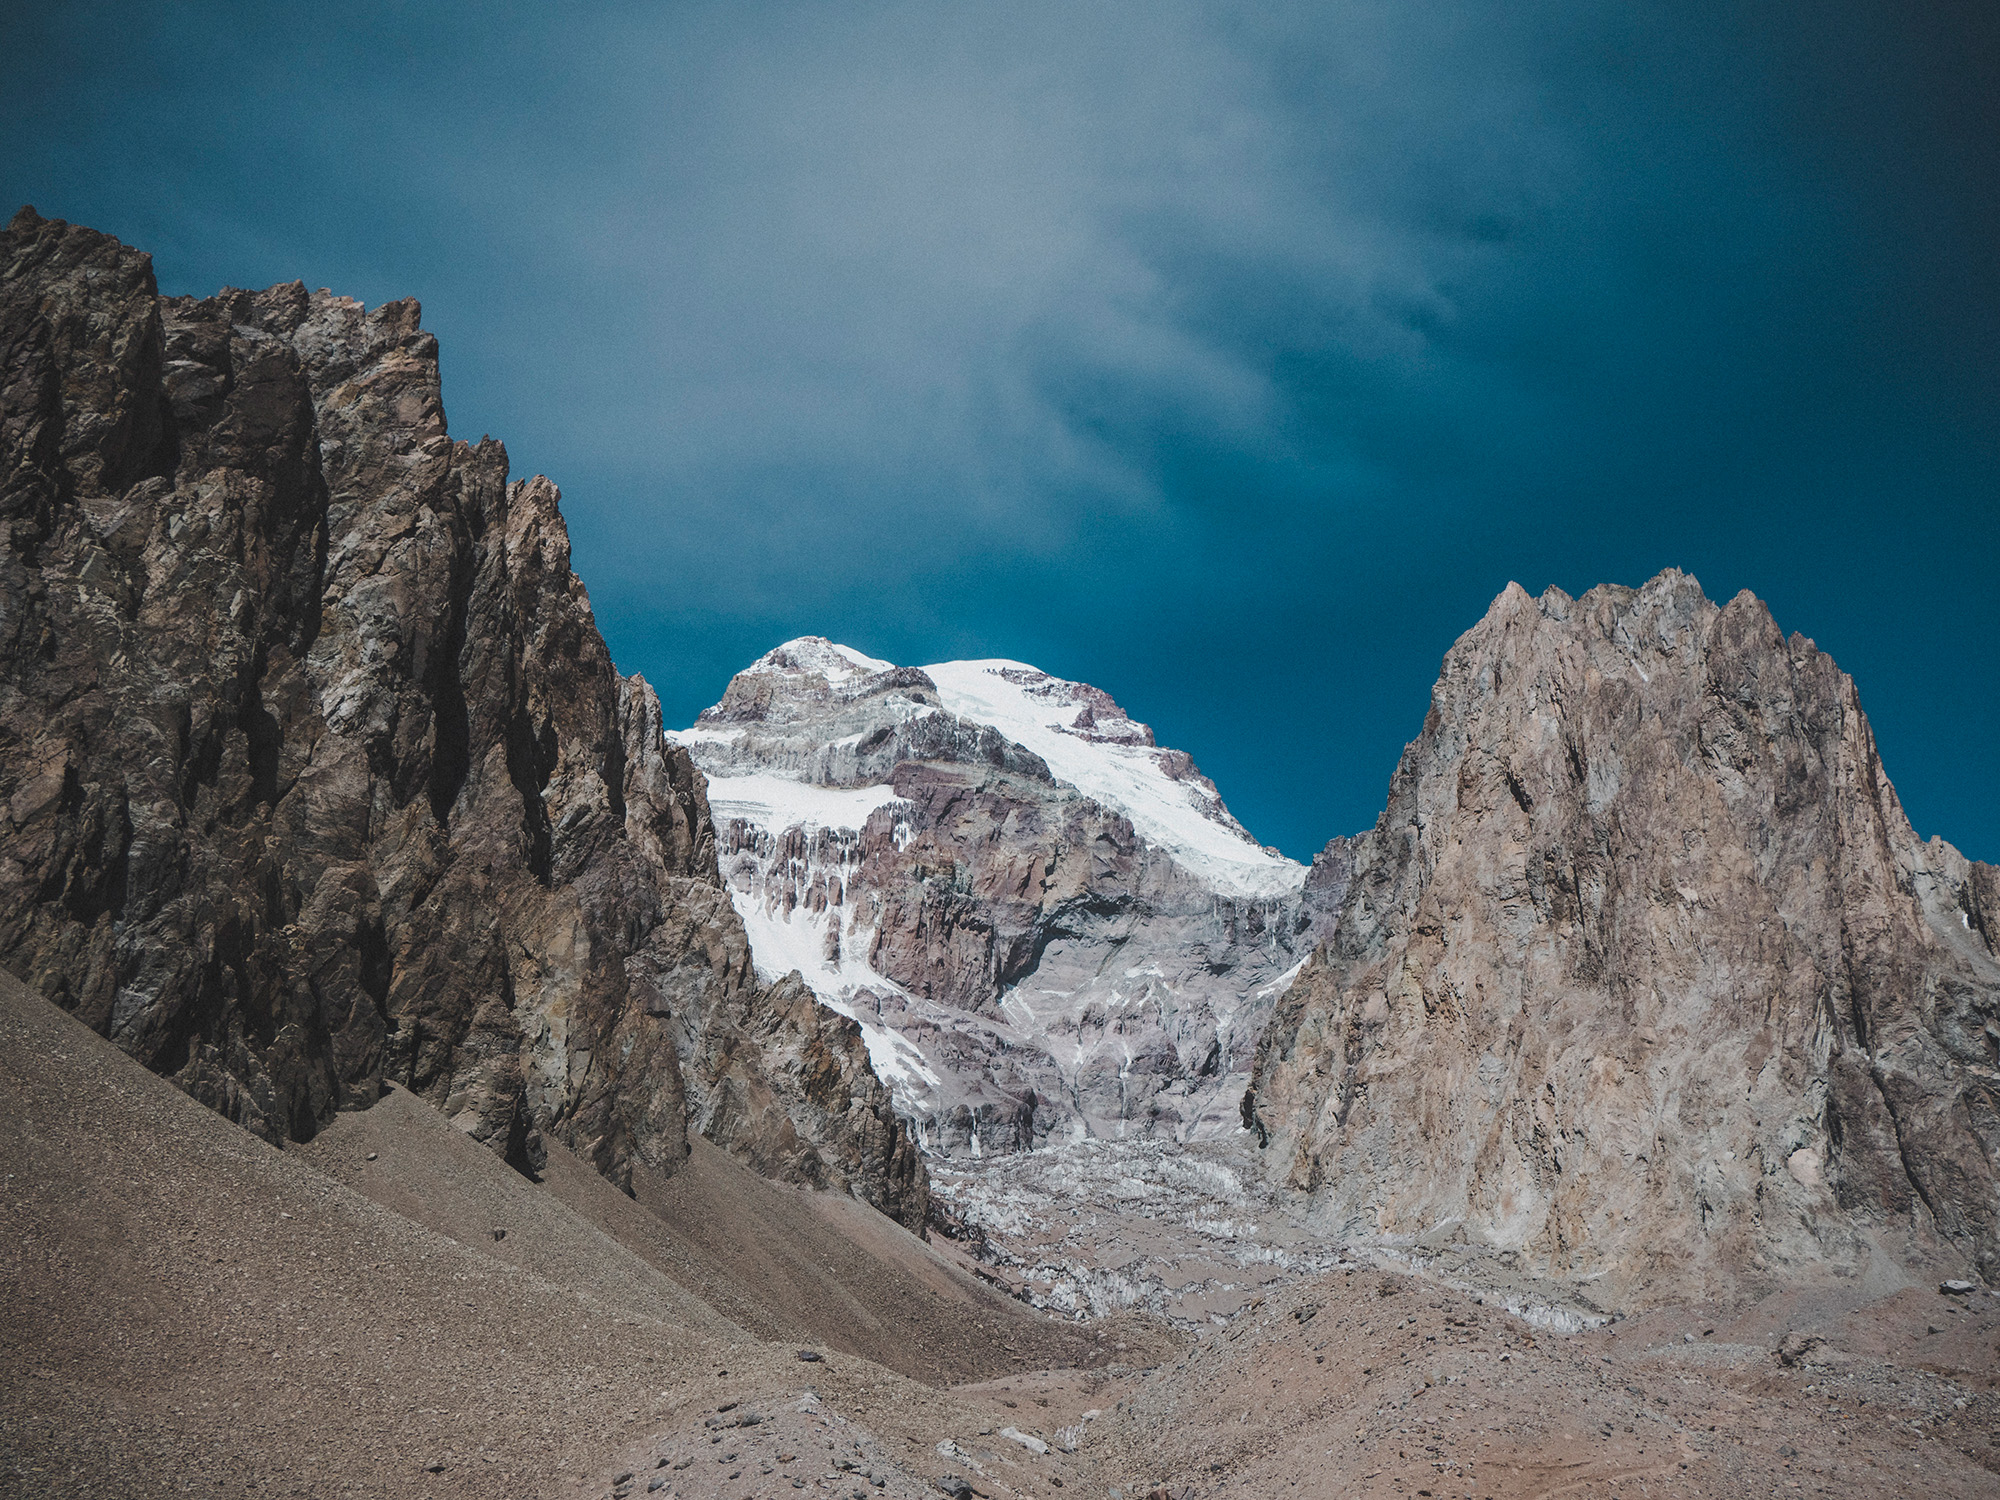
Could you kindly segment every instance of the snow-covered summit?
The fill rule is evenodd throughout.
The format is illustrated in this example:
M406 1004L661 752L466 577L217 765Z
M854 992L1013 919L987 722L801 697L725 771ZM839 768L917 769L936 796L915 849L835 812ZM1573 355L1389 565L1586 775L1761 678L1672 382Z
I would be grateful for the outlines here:
M893 670L893 664L869 657L858 651L817 636L806 636L789 641L775 648L745 669L742 675L761 675L777 673L816 673L832 685L842 685L854 679Z
M990 731L1044 763L1052 776L1130 822L1138 837L1205 883L1232 897L1258 899L1294 893L1305 881L1306 867L1258 843L1229 812L1214 785L1184 752L1158 746L1149 727L1130 718L1108 694L1087 684L1057 678L1027 663L1003 659L941 662L918 669L900 668L823 637L809 636L785 642L739 673L722 700L674 740L710 749L711 794L734 804L736 788L723 784L750 769L730 747L754 753L761 800L771 773L824 785L847 748L864 740L862 713L870 726L940 714ZM817 739L818 754L802 754L796 742L781 751L773 740L797 741L802 732Z

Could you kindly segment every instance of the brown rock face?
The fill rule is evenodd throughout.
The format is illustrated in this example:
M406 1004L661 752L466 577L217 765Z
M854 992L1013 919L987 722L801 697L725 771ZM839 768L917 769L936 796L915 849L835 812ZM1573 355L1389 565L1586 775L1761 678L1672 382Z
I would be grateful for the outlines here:
M1995 870L1914 835L1882 768L1852 681L1802 636L1787 639L1748 593L1718 609L1688 576L1668 571L1641 589L1599 588L1579 599L1509 589L1448 654L1421 736L1406 749L1379 825L1355 843L1352 885L1332 936L1279 1006L1261 1042L1247 1116L1268 1132L1272 1163L1350 1234L1484 1242L1558 1275L1599 1278L1612 1295L1750 1289L1788 1266L1856 1267L1872 1248L1967 1261L2000 1280L2000 925Z
M877 1080L856 1022L821 1005L810 989L793 975L744 1002L750 991L738 989L725 1015L711 1018L697 1044L695 1072L705 1085L693 1120L704 1137L735 1153L763 1175L822 1188L853 1191L918 1230L928 1217L928 1184L915 1141L893 1110L888 1092Z
M865 1191L891 1214L921 1223L924 1183L852 1038L763 1007L740 924L720 888L702 780L685 753L664 745L652 690L616 673L574 573L555 487L543 478L509 483L504 448L447 436L434 342L408 300L373 309L295 284L198 300L156 297L149 259L105 236L22 211L0 242L0 961L196 1097L269 1139L307 1139L339 1109L366 1106L391 1081L425 1096L470 1134L529 1169L549 1131L623 1185L636 1164L670 1169L687 1154L687 1110L711 1085L683 1065L726 1056L731 1077L760 1079L761 1137L798 1139L759 1148L765 1170ZM818 1049L814 1089L759 1073L771 1040L789 1066L803 1029Z

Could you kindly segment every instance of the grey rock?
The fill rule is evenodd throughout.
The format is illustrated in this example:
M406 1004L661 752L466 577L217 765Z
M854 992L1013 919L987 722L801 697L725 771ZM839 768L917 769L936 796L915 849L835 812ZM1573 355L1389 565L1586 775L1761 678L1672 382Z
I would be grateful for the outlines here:
M1788 1367L1824 1363L1827 1340L1821 1335L1797 1331L1787 1333L1780 1342L1776 1354L1778 1361Z
M1782 635L1764 605L1746 593L1718 608L1689 576L1668 571L1644 586L1532 597L1512 585L1447 655L1422 732L1402 756L1382 819L1352 846L1352 882L1329 940L1279 1005L1260 1043L1247 1115L1268 1132L1272 1170L1315 1197L1324 1223L1346 1235L1421 1244L1448 1235L1514 1252L1538 1272L1584 1278L1614 1299L1766 1289L1800 1267L1858 1268L1877 1247L1919 1258L1938 1250L1999 1278L2000 871L1914 835L1885 773L1852 681L1805 637Z

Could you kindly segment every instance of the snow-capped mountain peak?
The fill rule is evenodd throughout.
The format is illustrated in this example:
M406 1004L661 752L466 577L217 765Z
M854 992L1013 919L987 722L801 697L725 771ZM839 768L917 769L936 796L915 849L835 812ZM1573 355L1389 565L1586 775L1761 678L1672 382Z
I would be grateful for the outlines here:
M1199 879L1232 896L1258 900L1297 891L1306 877L1305 866L1259 844L1229 812L1218 792L1185 752L1158 746L1151 728L1129 717L1110 695L1092 686L1055 677L1027 663L1006 659L952 661L906 670L820 636L786 641L739 673L721 702L703 714L695 727L674 737L684 744L740 744L747 735L815 733L827 749L855 739L853 713L863 703L870 718L897 722L935 711L992 731L1044 763L1052 776L1130 822L1139 838ZM834 758L803 756L795 743L779 768L768 753L757 767L717 763L708 768L712 778L773 771L807 783L852 782L827 775ZM769 791L759 774L755 797L767 801Z
M737 674L720 701L672 739L688 749L706 776L721 868L748 933L755 969L769 979L797 969L823 1003L857 1020L876 1069L934 1149L1007 1150L1090 1134L1209 1134L1239 1128L1237 1107L1255 1033L1308 950L1323 901L1300 864L1256 844L1186 753L1164 747L1105 692L1008 659L898 667L819 636L788 641Z
M778 673L819 675L832 685L843 685L855 679L893 670L893 664L869 657L854 649L817 636L806 636L789 641L775 648L745 669L743 675L761 675Z

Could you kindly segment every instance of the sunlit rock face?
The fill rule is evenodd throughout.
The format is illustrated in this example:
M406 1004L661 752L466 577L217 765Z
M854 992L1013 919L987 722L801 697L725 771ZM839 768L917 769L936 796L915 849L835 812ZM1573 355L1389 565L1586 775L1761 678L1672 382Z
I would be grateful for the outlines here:
M858 1018L879 1071L932 1150L968 1154L1028 1149L1051 1140L1156 1135L1179 1140L1242 1129L1239 1105L1257 1032L1345 887L1345 851L1336 847L1310 869L1255 844L1185 753L1162 748L1104 692L1004 660L900 668L815 637L779 647L735 677L721 702L673 739L701 765L717 820L719 865L746 925L758 974L774 979L795 969L825 1004Z
M1448 654L1421 734L1405 751L1379 824L1352 844L1352 883L1326 946L1281 999L1258 1048L1250 1117L1275 1172L1318 1197L1323 1223L1346 1234L1487 1244L1558 1275L1597 1279L1606 1297L1756 1287L1803 1266L1863 1270L1873 1254L1931 1256L2000 1277L2000 957L2000 872L1914 835L1880 762L1852 681L1803 636L1786 637L1747 592L1718 608L1688 575L1668 571L1640 589L1601 587L1578 599L1509 588Z
M0 963L204 1102L270 1140L307 1139L338 1110L365 1107L389 1084L423 1095L467 1133L531 1171L553 1135L623 1186L640 1167L671 1171L687 1154L688 1118L772 1175L854 1189L913 1226L925 1217L923 1171L851 1024L755 983L741 923L718 880L714 831L692 761L664 742L652 689L616 673L571 560L554 484L511 480L500 444L455 442L446 431L436 345L410 300L373 308L295 284L199 299L158 297L148 257L102 234L22 211L0 240Z

